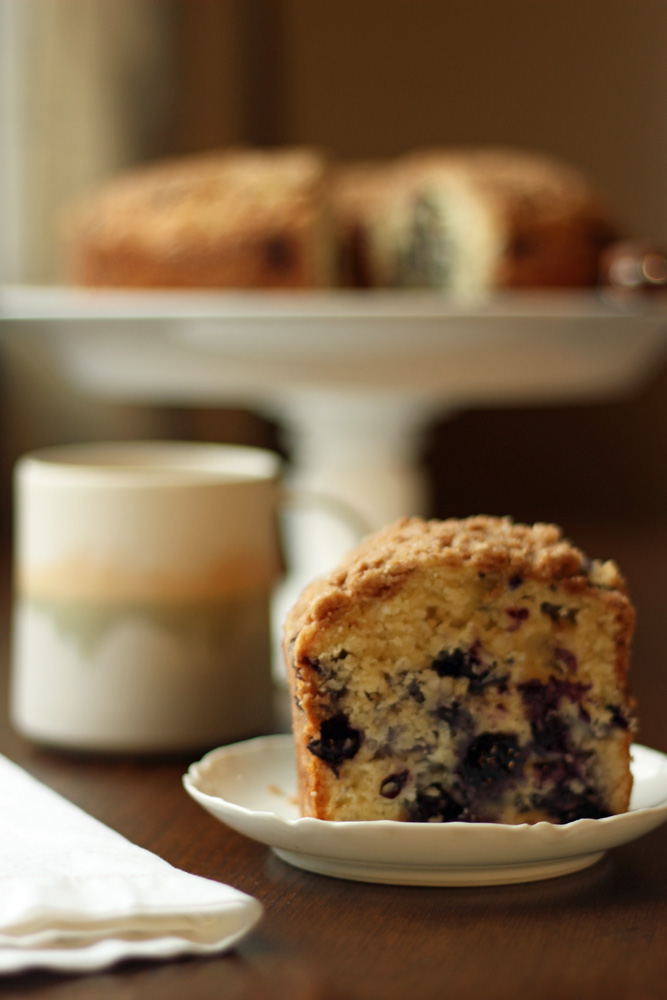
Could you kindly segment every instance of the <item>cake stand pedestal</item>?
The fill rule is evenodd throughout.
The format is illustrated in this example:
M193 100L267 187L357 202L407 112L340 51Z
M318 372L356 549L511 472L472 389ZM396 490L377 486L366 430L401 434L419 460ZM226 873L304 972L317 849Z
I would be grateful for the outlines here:
M430 293L395 292L231 293L86 291L66 288L7 287L0 290L0 328L5 337L35 337L47 345L54 364L78 388L96 396L143 403L243 406L279 421L291 457L286 481L291 489L314 500L286 516L288 580L276 600L276 622L307 580L332 567L361 531L373 529L401 515L425 512L425 484L419 462L421 434L432 420L464 407L556 403L616 398L634 392L663 360L667 343L667 296L612 300L591 292L516 293L500 295L482 303L461 304ZM321 497L327 497L331 511L322 510Z

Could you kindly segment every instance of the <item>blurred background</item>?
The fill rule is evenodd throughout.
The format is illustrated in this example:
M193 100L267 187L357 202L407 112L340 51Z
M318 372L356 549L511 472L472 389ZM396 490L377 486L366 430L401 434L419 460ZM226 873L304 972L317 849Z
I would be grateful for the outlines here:
M520 145L565 157L591 173L605 189L629 232L667 246L667 130L665 124L667 5L663 0L412 0L64 0L0 0L0 283L43 284L60 280L57 211L69 198L126 165L168 154L185 153L241 142L254 145L313 144L346 158L389 156L420 146L479 142ZM571 406L477 408L434 420L421 441L431 514L510 513L520 520L557 520L568 529L582 521L627 517L643 523L662 518L667 505L667 470L663 443L667 426L667 374L661 365L632 397ZM89 438L173 437L246 443L285 449L278 428L251 412L240 409L143 406L90 398L66 384L39 350L16 334L0 347L0 503L5 527L10 521L10 470L17 455L35 446Z

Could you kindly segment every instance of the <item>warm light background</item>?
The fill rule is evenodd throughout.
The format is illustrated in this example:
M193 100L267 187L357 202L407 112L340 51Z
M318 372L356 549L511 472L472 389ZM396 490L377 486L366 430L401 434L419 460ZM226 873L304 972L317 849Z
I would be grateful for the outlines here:
M388 156L417 146L478 142L509 143L560 154L589 170L609 194L629 232L667 244L667 1L655 0L108 0L0 0L0 280L41 282L59 279L56 213L63 200L100 177L136 160L232 143L316 143L343 157ZM587 516L661 517L667 505L665 372L661 369L635 398L584 406L469 411L433 428L423 446L433 485L432 512L442 515L484 511L568 522ZM2 357L3 493L14 454L55 439L156 434L278 444L275 429L239 411L151 411L78 398L38 357L27 357L16 343Z

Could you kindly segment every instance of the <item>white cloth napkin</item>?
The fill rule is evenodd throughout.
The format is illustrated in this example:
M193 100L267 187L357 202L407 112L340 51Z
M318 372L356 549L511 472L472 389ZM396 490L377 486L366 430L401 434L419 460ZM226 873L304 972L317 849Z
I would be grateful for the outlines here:
M82 972L102 968L127 958L163 958L190 953L218 953L234 945L261 917L262 907L259 901L227 885L180 871L147 850L136 846L30 776L0 754L0 973L12 973L36 967Z

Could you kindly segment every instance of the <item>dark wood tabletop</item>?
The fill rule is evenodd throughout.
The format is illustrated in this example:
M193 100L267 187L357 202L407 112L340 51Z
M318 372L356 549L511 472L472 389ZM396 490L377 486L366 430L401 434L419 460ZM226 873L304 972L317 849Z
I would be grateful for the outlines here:
M109 826L183 870L228 883L257 897L265 906L264 919L234 952L219 957L125 963L109 971L78 976L37 972L0 978L0 997L39 1000L176 1000L264 1000L329 1000L387 998L503 1000L507 998L605 1000L667 997L667 824L636 841L612 850L595 866L578 873L532 883L490 887L426 888L357 883L307 873L287 866L266 848L226 828L199 808L183 791L180 777L190 760L101 759L56 753L30 744L11 729L6 709L10 599L5 572L2 606L0 751ZM663 523L629 526L616 523L565 525L566 532L592 555L616 558L628 578L639 614L632 667L633 687L640 703L640 742L667 752L667 665L665 661L667 618L667 520Z

